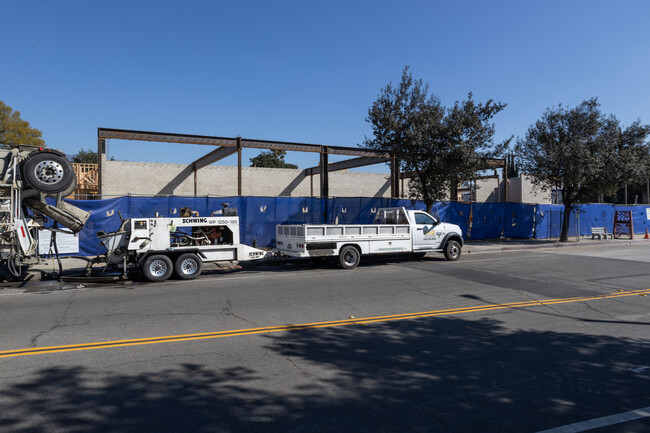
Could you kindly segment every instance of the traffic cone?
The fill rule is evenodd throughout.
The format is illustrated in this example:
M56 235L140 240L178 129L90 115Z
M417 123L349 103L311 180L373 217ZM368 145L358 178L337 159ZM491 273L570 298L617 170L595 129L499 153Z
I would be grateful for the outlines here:
M644 239L650 239L650 236L647 228L645 234Z

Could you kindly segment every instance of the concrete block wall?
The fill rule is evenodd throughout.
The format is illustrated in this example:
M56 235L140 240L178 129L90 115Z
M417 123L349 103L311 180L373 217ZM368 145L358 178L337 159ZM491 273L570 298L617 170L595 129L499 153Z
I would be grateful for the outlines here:
M478 179L476 182L476 202L499 202L505 200L505 186L502 180L497 177L489 178Z
M130 194L139 195L154 195L159 194L189 196L194 195L194 175L191 166L179 164L153 163L122 161L105 161L103 166L104 182L102 196L118 196ZM282 169L242 167L242 195L253 196L320 196L320 176L305 176L301 169ZM344 197L390 197L390 178L388 174L341 171L329 172L329 196ZM208 166L197 171L197 195L237 196L237 167L227 166Z
M509 179L509 201L514 202L523 203L552 204L551 193L551 189L549 188L542 189L534 188L531 178L528 176L521 176L518 178L513 178Z

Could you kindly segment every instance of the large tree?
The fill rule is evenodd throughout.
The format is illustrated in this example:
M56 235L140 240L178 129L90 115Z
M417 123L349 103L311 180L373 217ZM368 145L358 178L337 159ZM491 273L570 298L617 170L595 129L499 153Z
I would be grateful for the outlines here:
M287 152L283 150L270 150L268 151L264 151L255 157L250 159L251 163L251 167L281 168L297 169L299 167L297 165L285 162L284 158Z
M610 192L635 179L643 179L647 174L649 163L650 147L646 141L650 128L638 121L623 130L615 116L602 114L597 98L591 98L572 108L561 106L547 109L542 118L529 128L524 138L517 141L516 149L519 160L521 172L531 175L533 183L539 187L553 186L560 191L564 207L564 215L560 241L567 241L570 212L580 203L595 201L599 194Z
M418 79L413 79L408 67L404 68L400 85L394 86L390 83L382 89L377 100L371 105L366 119L372 127L373 137L364 139L364 146L397 157L402 172L414 173L409 182L411 199L424 201L429 212L435 200L444 200L449 193L453 201L456 197L458 184L462 181L472 179L483 166L484 160L495 156L504 150L510 140L497 144L493 143L494 125L489 122L494 115L505 108L505 104L488 101L484 103L475 103L470 92L464 101L456 101L453 107L444 107L436 96L428 94L429 85Z
M15 111L10 107L6 105L3 101L0 101L0 145L6 148L18 145L27 145L44 146L45 144L40 130L30 127L29 122L22 120L19 111Z

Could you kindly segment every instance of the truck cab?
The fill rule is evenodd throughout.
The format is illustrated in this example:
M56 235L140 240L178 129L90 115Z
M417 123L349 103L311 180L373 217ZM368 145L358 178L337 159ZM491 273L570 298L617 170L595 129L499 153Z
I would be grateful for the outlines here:
M451 239L455 240L461 249L463 244L462 231L458 225L442 222L424 211L416 210L408 210L402 207L396 208L384 208L377 211L374 221L375 224L407 224L411 226L412 251L416 253L420 252L437 251L443 250L448 241ZM460 248L457 252L453 252L452 256L460 256Z

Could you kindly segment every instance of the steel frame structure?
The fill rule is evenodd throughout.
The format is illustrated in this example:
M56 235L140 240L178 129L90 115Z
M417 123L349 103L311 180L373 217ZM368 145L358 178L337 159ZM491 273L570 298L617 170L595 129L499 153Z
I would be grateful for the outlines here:
M104 179L103 164L106 160L106 139L112 139L189 144L212 146L216 148L190 164L193 170L194 178L194 193L197 194L198 187L197 172L201 169L233 154L238 153L238 195L242 195L242 148L252 148L319 153L320 157L320 165L302 170L305 176L310 176L312 180L312 196L313 194L313 176L319 175L320 185L320 197L329 197L329 185L328 172L389 162L391 175L391 198L399 198L400 193L399 180L407 177L405 173L400 174L398 161L394 157L373 150L349 147L278 141L248 139L240 137L224 137L143 131L103 128L98 128L98 148L99 194L102 194ZM329 163L329 154L350 156L354 158L338 162ZM498 166L503 168L505 178L505 159L494 159L488 161L492 167ZM322 167L328 168L323 171Z

